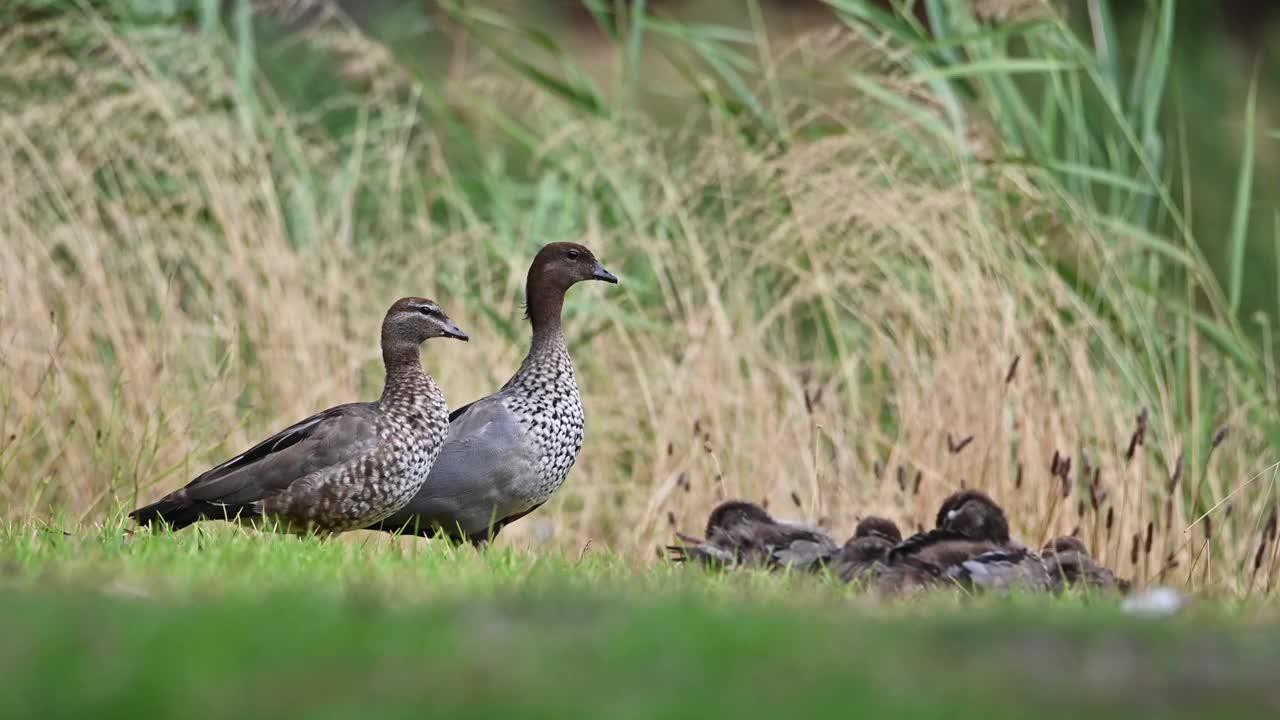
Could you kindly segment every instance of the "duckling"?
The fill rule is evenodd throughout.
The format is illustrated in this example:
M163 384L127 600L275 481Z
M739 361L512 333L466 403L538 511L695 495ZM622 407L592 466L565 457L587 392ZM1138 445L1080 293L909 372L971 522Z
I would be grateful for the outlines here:
M874 571L878 590L885 594L909 593L935 587L942 583L947 569L987 553L1011 549L1008 523L1004 511L988 496L980 491L969 489L954 493L944 500L936 516L934 529L912 536L890 549Z
M832 568L836 576L843 582L865 582L870 579L877 564L884 558L888 551L902 540L901 532L894 522L882 517L871 516L862 520L857 526L853 535L837 553L832 560Z
M1078 586L1094 590L1128 592L1130 588L1130 582L1116 577L1112 571L1098 563L1092 558L1083 542L1076 537L1062 536L1049 541L1042 549L1041 555L1055 591L1061 590L1069 586Z
M740 500L729 500L717 506L709 516L703 540L677 532L681 545L667 546L671 559L678 562L694 559L708 565L783 568L802 571L812 571L823 567L838 549L829 536L814 527L776 520L757 504Z

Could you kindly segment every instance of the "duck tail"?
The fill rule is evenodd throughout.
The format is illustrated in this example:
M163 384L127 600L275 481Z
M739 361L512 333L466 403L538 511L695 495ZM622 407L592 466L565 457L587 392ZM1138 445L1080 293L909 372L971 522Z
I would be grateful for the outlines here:
M735 565L738 559L733 550L718 547L711 543L677 534L681 544L667 546L668 559L674 562L684 562L697 561L708 567L719 567Z
M669 545L665 546L666 558L674 562L685 562L691 559L698 557L698 550L704 541L700 538L693 537L676 531L675 534L679 544Z
M174 531L188 526L204 518L204 514L199 504L190 500L185 490L180 490L166 496L155 503L136 509L129 513L129 517L139 525L145 527L151 527L160 521Z

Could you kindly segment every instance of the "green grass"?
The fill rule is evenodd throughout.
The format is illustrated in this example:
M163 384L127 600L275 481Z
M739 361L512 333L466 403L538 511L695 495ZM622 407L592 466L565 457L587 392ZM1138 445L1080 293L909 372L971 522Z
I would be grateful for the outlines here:
M456 718L849 717L869 715L906 718L1129 717L1139 713L1171 717L1262 717L1280 707L1280 625L1273 610L1252 606L1199 606L1168 620L1127 617L1108 599L973 598L941 597L903 605L882 605L817 578L740 574L708 575L695 568L641 567L629 559L588 551L579 559L500 550L485 554L409 541L401 547L248 534L227 530L164 536L66 538L10 528L0 547L5 579L0 587L0 717L452 717Z

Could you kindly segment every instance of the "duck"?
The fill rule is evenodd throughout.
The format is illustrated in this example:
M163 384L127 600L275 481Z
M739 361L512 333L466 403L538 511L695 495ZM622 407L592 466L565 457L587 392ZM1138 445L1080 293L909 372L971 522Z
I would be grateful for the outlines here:
M1072 586L1107 592L1112 591L1127 593L1130 589L1130 582L1117 577L1112 571L1098 563L1090 554L1085 544L1079 538L1071 536L1062 536L1051 540L1044 545L1041 551L1041 556L1051 580L1054 590L1059 591Z
M911 593L941 585L947 581L945 574L948 569L987 553L1011 550L1018 546L1011 542L1007 518L1002 508L983 492L971 488L953 493L944 500L936 515L934 529L914 535L891 548L873 570L877 586L883 594Z
M886 557L891 563L907 557L913 557L940 568L946 568L986 552L1006 549L1010 542L1008 521L1003 509L988 496L980 491L969 489L956 492L945 499L936 516L934 529L915 535L903 541L890 550Z
M408 502L422 485L442 449L448 426L448 410L443 393L421 364L421 343L436 336L466 341L468 337L433 300L419 297L402 297L385 314L381 329L381 349L385 372L384 388L379 400L338 405L297 422L230 459L202 473L181 488L128 514L138 526L178 530L204 520L225 520L296 533L332 534L358 529L389 516Z
M844 582L865 582L873 575L876 566L885 556L891 548L902 541L902 536L898 526L890 519L870 515L859 522L852 537L841 547L832 560L832 567L834 575Z
M543 246L533 259L526 281L526 316L532 327L531 347L516 373L496 392L456 409L449 417L448 433L442 451L425 483L404 507L366 529L431 538L440 532L452 542L483 546L492 541L503 528L537 510L563 485L583 446L585 427L583 405L562 326L562 310L566 292L576 283L593 280L616 284L619 279L603 267L587 247L573 242L555 242Z
M666 547L671 560L678 562L696 560L708 566L723 567L742 567L815 571L823 567L839 549L830 537L816 528L799 523L776 520L760 505L745 500L729 500L718 505L709 516L702 539L676 532L680 544Z

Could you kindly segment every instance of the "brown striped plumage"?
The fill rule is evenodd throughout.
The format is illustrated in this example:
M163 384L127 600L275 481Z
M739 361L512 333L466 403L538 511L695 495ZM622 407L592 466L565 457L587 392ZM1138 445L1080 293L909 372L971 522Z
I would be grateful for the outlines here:
M888 519L872 516L861 521L856 528L854 534L833 558L832 567L837 577L844 582L866 582L870 579L877 564L881 562L891 548L902 540L901 533L897 525Z

